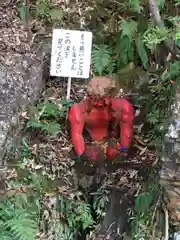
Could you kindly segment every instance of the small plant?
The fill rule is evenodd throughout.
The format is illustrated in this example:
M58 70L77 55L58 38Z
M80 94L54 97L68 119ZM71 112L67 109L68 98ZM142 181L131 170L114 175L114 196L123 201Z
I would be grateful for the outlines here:
M33 7L35 8L34 10L37 18L46 22L51 22L55 23L59 21L63 18L64 14L62 9L59 7L57 7L53 6L52 1L48 0L39 0L36 2L36 6Z
M143 7L141 5L141 1L139 0L128 0L126 3L127 7L129 7L135 12L140 13L142 11Z
M143 239L141 240L149 239L149 236L151 236L151 233L154 222L155 215L151 213L157 210L154 204L154 201L157 197L157 192L159 197L159 188L158 183L151 184L153 183L148 182L147 186L145 185L143 190L140 192L136 198L135 203L135 207L133 215L129 218L129 222L130 222L133 239L136 240ZM153 176L152 172L151 174L151 178Z
M36 19L38 19L45 23L47 23L51 22L54 24L58 23L62 18L63 18L64 14L63 10L59 7L57 7L53 6L52 1L48 0L38 0L34 6L34 4L30 4L30 6L25 6L23 1L20 1L18 5L19 14L20 18L22 21L26 21L26 8L28 8L30 10L28 14L28 16L31 15Z
M32 154L29 143L28 142L24 137L22 140L22 143L20 151L21 154L20 157L22 160L28 158L29 158L33 155Z
M89 204L88 204L81 202L72 202L70 199L69 201L63 197L59 196L58 198L58 202L57 209L61 214L66 221L67 221L68 225L71 229L75 229L75 226L82 230L84 231L87 229L92 227L94 222L92 217L90 208Z
M46 101L42 103L38 104L36 108L33 108L33 113L30 119L27 124L27 127L33 129L38 129L46 134L55 136L62 131L59 123L60 118L65 118L69 108L72 104L72 101L68 101L64 99L62 99L59 105L49 101Z
M125 65L132 61L134 61L134 52L136 48L136 50L138 54L143 66L147 69L148 59L147 51L143 42L143 36L141 32L137 30L141 27L139 25L140 23L133 20L122 20L120 24L120 35L119 44L117 45L117 49L120 55L121 60L120 61L121 64Z
M25 208L24 209L22 205L18 204L19 203L16 198L15 199L5 201L0 203L0 238L3 240L13 239L16 240L20 239L21 240L34 240L36 239L36 235L38 231L38 221L37 216L35 216Z
M153 52L154 52L158 44L162 43L163 41L168 39L171 38L172 33L171 32L171 31L165 28L162 29L157 27L152 27L148 29L147 30L144 34L143 39L143 40L146 46Z
M101 45L99 46L95 45L93 46L92 57L92 64L94 73L100 75L100 76L105 72L107 72L108 67L112 64L111 55L112 53L107 45Z
M108 202L108 197L105 195L99 195L101 196L97 197L93 204L93 208L95 211L98 219L100 219L106 214L105 211L106 205Z
M119 31L120 29L119 36L117 42L117 44L111 47L106 45L100 44L102 45L95 45L93 46L92 57L92 66L94 74L101 75L106 74L104 75L108 75L113 73L117 74L120 69L125 67L126 66L131 62L135 62L135 49L137 52L139 57L144 68L147 68L148 64L148 58L146 46L145 46L143 37L143 33L139 32L138 33L139 23L133 20L123 20L120 23Z
M152 140L159 139L163 140L165 133L167 129L167 124L166 120L168 117L168 110L169 108L174 95L175 95L176 88L179 84L180 78L179 80L180 62L176 61L178 62L171 63L168 70L165 71L161 76L160 80L157 85L151 86L149 88L151 92L148 99L149 99L147 106L148 111L147 118L148 123L150 123L152 131L150 132Z

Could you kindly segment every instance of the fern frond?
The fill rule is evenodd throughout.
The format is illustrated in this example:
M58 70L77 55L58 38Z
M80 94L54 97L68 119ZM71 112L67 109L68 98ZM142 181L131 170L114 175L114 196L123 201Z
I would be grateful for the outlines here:
M103 74L103 72L105 69L109 64L111 60L111 57L110 52L107 45L101 45L99 46L95 45L93 46L92 55L92 63L93 71L98 74L101 75Z
M59 124L54 122L49 122L51 123L45 122L42 124L42 131L44 131L49 134L52 135L56 135L60 132L60 128L61 129Z
M40 116L45 117L58 117L59 115L60 110L56 104L52 102L47 101L49 102L43 103L38 105L38 109L40 113Z
M164 28L162 29L158 27L151 27L153 28L148 28L148 29L144 34L143 38L144 38L143 40L145 44L149 49L153 51L155 48L157 44L159 44L165 40L169 38L171 38L170 33L170 31L169 30Z
M27 128L37 129L41 129L43 125L40 121L33 119L32 119L28 121L27 124Z
M109 64L107 68L109 76L111 74L115 71L117 64L116 60L112 59L111 60L109 63Z
M3 240L12 240L13 238L12 234L8 231L7 232L4 228L3 230L3 225L1 229L0 227L0 239Z
M16 210L13 218L9 220L7 220L4 224L6 230L10 229L11 234L12 233L14 240L35 240L38 229L38 224L34 219L30 219L32 218L30 214L28 214L21 209L22 210L17 209L19 210Z
M81 223L82 225L83 230L87 230L85 229L92 227L94 222L93 218L92 217L91 212L90 205L85 203L80 203L82 204L79 204L75 210L76 214L75 217L75 221Z
M9 240L9 239L18 240L34 240L36 239L36 235L38 228L38 222L34 219L32 214L28 213L27 212L26 210L21 208L22 207L15 208L14 204L9 201L4 202L0 203L0 216L1 220L0 225L0 239Z
M5 201L7 202L0 202L0 219L4 221L6 221L8 219L12 218L12 215L14 211L14 207L10 201Z
M57 135L60 131L61 127L59 126L61 125L55 122L37 121L39 120L31 119L33 120L29 120L27 124L28 129L29 128L36 129L40 129L40 130L45 132L51 135Z
M42 175L38 173L37 175L37 173L33 173L31 176L31 180L32 182L31 184L34 189L36 189L36 191L43 192L49 191L52 190L52 183L50 179L47 179L47 177Z

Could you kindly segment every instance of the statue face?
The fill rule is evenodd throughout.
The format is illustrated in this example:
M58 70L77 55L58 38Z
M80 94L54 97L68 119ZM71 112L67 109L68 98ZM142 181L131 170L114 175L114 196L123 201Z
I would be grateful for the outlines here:
M98 97L90 97L90 102L93 107L98 109L102 109L109 106L110 102L110 97L101 98L97 96Z

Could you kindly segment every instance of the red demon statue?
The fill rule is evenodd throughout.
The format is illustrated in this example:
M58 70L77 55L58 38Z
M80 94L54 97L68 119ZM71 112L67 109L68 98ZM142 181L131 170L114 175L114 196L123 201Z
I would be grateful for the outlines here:
M87 98L81 102L73 105L69 112L69 117L71 128L71 134L72 142L76 154L78 159L85 158L88 160L98 160L100 156L98 151L96 147L98 145L103 152L107 159L112 160L119 155L126 155L128 151L130 145L132 141L133 129L133 125L134 113L132 105L125 99L119 97L115 97L115 93L117 88L116 83L113 79L106 77L94 77L89 81L87 88ZM86 144L83 135L83 130L86 130L90 136L92 141L90 145ZM119 134L120 138L118 139L116 134L118 125L119 127ZM112 139L116 141L112 143Z

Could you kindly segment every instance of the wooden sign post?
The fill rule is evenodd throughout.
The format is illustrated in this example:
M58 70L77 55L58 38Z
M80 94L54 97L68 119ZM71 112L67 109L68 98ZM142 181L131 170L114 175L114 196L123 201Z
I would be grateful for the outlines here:
M67 77L68 79L67 90L67 94L66 99L70 99L71 82L71 78L82 78L86 79L89 77L90 67L91 56L92 40L92 33L85 31L79 31L59 29L54 29L52 43L51 60L50 75L60 77Z

